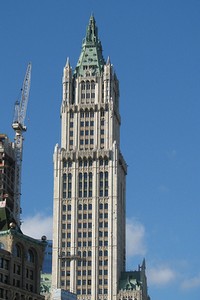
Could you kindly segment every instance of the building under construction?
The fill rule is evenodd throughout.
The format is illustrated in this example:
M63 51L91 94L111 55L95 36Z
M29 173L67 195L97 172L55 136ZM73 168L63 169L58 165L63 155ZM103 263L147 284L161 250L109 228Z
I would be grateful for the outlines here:
M30 85L30 76L31 66L29 63L23 85L22 93L20 101L17 101L15 105L15 114L12 126L15 132L15 141L11 142L6 134L0 134L0 299L17 300L41 300L45 298L40 293L40 276L46 244L46 238L44 235L40 241L23 234L20 227L21 227L20 215L21 179L22 156L23 142L23 133L26 129L24 123Z
M16 154L15 147L14 143L10 142L8 138L5 134L0 134L0 231L4 230L8 230L10 222L14 222L14 207L15 205L14 200L15 180Z

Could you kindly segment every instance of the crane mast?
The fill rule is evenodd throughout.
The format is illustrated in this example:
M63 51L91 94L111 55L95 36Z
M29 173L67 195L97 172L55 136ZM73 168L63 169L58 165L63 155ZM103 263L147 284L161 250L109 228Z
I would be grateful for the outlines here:
M14 207L14 218L18 226L20 227L21 223L20 222L20 215L21 207L20 209L21 187L21 181L22 165L23 143L23 132L25 132L27 128L26 127L24 123L25 121L27 107L29 96L30 87L31 79L31 69L32 67L30 62L27 67L27 68L21 91L21 97L20 101L16 101L15 106L14 112L14 116L12 126L15 132L15 141L16 157L15 180L15 184Z

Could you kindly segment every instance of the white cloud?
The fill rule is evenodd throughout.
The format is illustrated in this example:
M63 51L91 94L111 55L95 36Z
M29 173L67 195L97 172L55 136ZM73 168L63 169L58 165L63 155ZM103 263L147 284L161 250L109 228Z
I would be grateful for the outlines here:
M142 255L142 256L146 254L146 247L144 239L145 235L145 230L144 226L140 223L133 219L127 219L126 226L126 244L127 258L129 258L136 255Z
M156 268L151 268L148 270L147 271L148 283L151 285L163 286L168 284L172 282L176 277L176 274L174 270L167 266L160 266Z
M182 282L181 287L183 290L187 290L195 288L200 287L200 275L197 276L189 279L186 279Z
M47 239L52 239L52 216L45 216L41 214L35 214L37 215L27 217L23 220L22 227L22 231L24 234L34 238L39 239L42 237L40 236L46 235L47 237Z

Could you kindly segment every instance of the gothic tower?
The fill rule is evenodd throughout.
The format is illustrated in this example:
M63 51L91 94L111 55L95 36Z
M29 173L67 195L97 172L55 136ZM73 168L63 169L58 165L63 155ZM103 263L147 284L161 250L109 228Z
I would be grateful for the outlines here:
M125 271L125 239L126 179L127 167L120 150L120 130L119 95L119 83L109 57L106 62L103 57L101 43L98 36L98 30L93 16L91 16L82 45L81 53L76 68L73 72L68 58L63 73L63 91L61 109L61 147L56 145L54 153L54 190L53 255L52 288L60 288L77 294L78 299L105 300L103 299L113 300L117 299L120 275Z

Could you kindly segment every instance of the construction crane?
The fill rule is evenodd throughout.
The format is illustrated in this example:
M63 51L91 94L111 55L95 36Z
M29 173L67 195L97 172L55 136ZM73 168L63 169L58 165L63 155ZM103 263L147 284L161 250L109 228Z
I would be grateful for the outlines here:
M16 101L14 111L14 116L12 126L15 132L15 140L16 158L15 181L15 185L14 206L14 210L13 212L15 221L17 226L20 227L21 224L20 219L21 207L20 209L21 187L21 179L22 165L23 143L23 134L27 129L24 123L25 121L27 107L29 96L30 87L31 79L31 69L32 67L30 62L27 67L27 68L21 91L21 99Z

